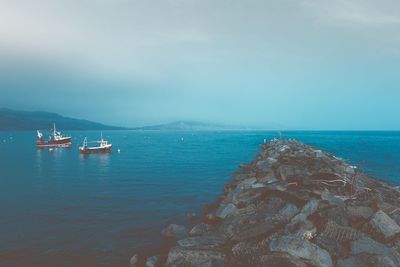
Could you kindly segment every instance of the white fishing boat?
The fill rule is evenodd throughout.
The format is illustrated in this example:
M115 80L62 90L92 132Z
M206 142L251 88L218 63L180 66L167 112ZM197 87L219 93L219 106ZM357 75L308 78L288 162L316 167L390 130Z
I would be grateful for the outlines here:
M81 154L88 154L103 153L107 153L111 152L112 146L112 144L109 144L108 141L103 139L102 135L101 134L101 140L99 141L95 141L95 143L99 144L96 146L89 146L88 144L87 137L84 138L83 145L80 147L79 148Z

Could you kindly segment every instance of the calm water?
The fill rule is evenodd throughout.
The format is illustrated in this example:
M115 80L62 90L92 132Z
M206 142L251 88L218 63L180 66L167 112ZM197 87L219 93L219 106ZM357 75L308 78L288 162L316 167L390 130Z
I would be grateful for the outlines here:
M0 132L0 266L128 266L129 256L139 249L161 241L159 231L170 222L184 222L186 212L198 212L203 204L213 201L223 190L223 185L231 179L230 174L237 169L238 164L248 162L253 158L264 138L271 139L278 136L276 132L156 132L112 131L103 133L115 146L112 154L81 156L76 148L86 135L91 139L98 139L98 132L68 132L73 136L74 146L68 149L35 150L35 132ZM373 176L398 184L400 180L400 132L284 132L282 137L295 138L328 151L349 161ZM115 151L119 148L121 153Z

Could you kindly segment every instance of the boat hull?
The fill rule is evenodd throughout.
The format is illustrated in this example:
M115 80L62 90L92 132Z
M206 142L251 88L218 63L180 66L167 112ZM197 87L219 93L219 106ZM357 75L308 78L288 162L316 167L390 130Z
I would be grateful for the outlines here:
M38 140L36 144L37 148L49 148L66 147L70 147L72 144L72 138L70 137L66 137L60 140L52 140L46 141Z
M106 147L86 147L88 148L80 147L79 149L81 154L97 154L106 153L110 153L112 149L112 145L110 145Z

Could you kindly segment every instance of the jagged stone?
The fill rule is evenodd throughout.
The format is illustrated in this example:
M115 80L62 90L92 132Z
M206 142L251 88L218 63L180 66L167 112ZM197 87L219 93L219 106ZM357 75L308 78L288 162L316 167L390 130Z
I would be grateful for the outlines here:
M335 240L323 234L318 234L313 240L312 238L313 243L314 243L323 249L324 249L330 254L332 258L337 258L342 257L345 255L345 251L343 245Z
M190 230L189 235L192 236L202 235L206 234L215 228L212 225L202 222L196 225Z
M286 227L287 231L292 231L301 227L301 225L307 224L309 222L307 218L318 210L319 202L318 200L314 199L310 199L298 214L292 218L291 222Z
M336 241L337 242L341 243L349 241L358 239L360 235L360 233L356 230L350 227L341 226L332 221L328 221L322 233L321 234L326 236Z
M374 234L379 237L383 237L385 239L390 239L400 233L400 226L384 212L381 209L374 214L368 225L373 233Z
M368 219L372 217L374 213L374 212L370 207L364 206L347 206L347 210L349 215L353 220L364 219Z
M216 236L200 236L196 237L192 237L178 241L178 244L182 247L187 248L208 249L220 248L225 243L224 239L221 238Z
M148 258L146 262L146 267L156 267L157 265L157 261L158 263L159 257L157 256L152 256Z
M265 188L252 188L245 190L241 190L241 191L227 198L234 204L237 205L240 203L242 203L246 206L253 203L262 196L262 194Z
M396 264L395 266L400 266L399 258L398 255L395 250L366 236L363 236L363 237L357 240L350 242L350 254L353 256L358 256L356 255L363 253L380 255L378 256L380 257L388 258Z
M327 251L308 241L296 236L284 236L277 239L271 241L270 246L270 251L284 252L288 253L292 256L308 260L317 267L333 267L333 263L331 257Z
M327 200L330 204L341 206L345 205L344 204L344 201L341 199L337 197L332 193L327 190L325 190L321 193L321 197L323 200Z
M273 266L280 267L308 267L309 265L296 257L291 256L290 254L286 253L273 252L273 253L266 255L261 256L258 263L257 262L257 267Z
M187 228L184 226L174 224L170 224L169 226L162 230L161 234L166 237L173 238L177 240L181 239L186 238L187 234Z
M179 267L191 267L197 266L206 262L210 260L213 260L225 262L226 260L226 255L222 252L214 250L207 250L191 249L185 248L178 246L171 248L168 255L166 266L170 267L174 266Z
M287 203L283 208L279 210L279 214L285 222L289 220L299 212L299 209L294 205L290 203Z
M235 233L231 238L232 241L236 242L246 240L268 234L279 225L279 221L271 221L273 220L261 223L254 225L248 226L243 229L239 232Z
M244 241L240 242L233 246L231 252L232 258L231 262L233 262L235 267L236 266L253 266L257 264L257 259L258 261L259 256L265 253L265 249L264 252L257 242L253 240L254 241Z
M400 208L398 208L394 210L389 214L388 214L400 227Z
M350 244L351 249L350 250L350 254L355 255L363 252L372 254L377 253L382 254L386 254L390 253L390 248L366 236L362 236L361 238L353 241Z
M130 266L132 267L136 267L137 265L138 257L137 255L133 255L130 259Z
M337 224L343 226L349 226L349 216L348 216L345 208L341 206L334 206L325 209L319 213L322 218L333 221Z
M216 259L209 259L199 264L197 267L226 267L227 265L225 261L224 260Z
M339 259L337 262L337 267L398 267L397 263L391 258L387 256L383 255L374 254L366 253L362 253L343 259Z
M231 203L229 203L225 205L221 205L218 209L215 214L216 217L223 219L227 217L228 216L232 215L237 211L237 207L233 204Z

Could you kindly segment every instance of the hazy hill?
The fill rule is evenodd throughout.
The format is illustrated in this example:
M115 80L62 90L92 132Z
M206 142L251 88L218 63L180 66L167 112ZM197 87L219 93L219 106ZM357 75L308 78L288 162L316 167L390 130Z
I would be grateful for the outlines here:
M105 125L100 123L84 120L66 117L60 115L55 113L44 112L40 111L31 112L25 111L19 111L8 109L2 108L0 111L0 130L25 130L48 129L52 128L53 123L56 123L56 127L59 129L68 130L115 130L124 129L126 128Z
M256 130L255 128L247 127L235 126L218 124L214 123L210 123L191 121L176 121L170 123L157 125L140 127L134 128L134 130L155 130L176 131L180 130L185 131L208 131L229 130Z

